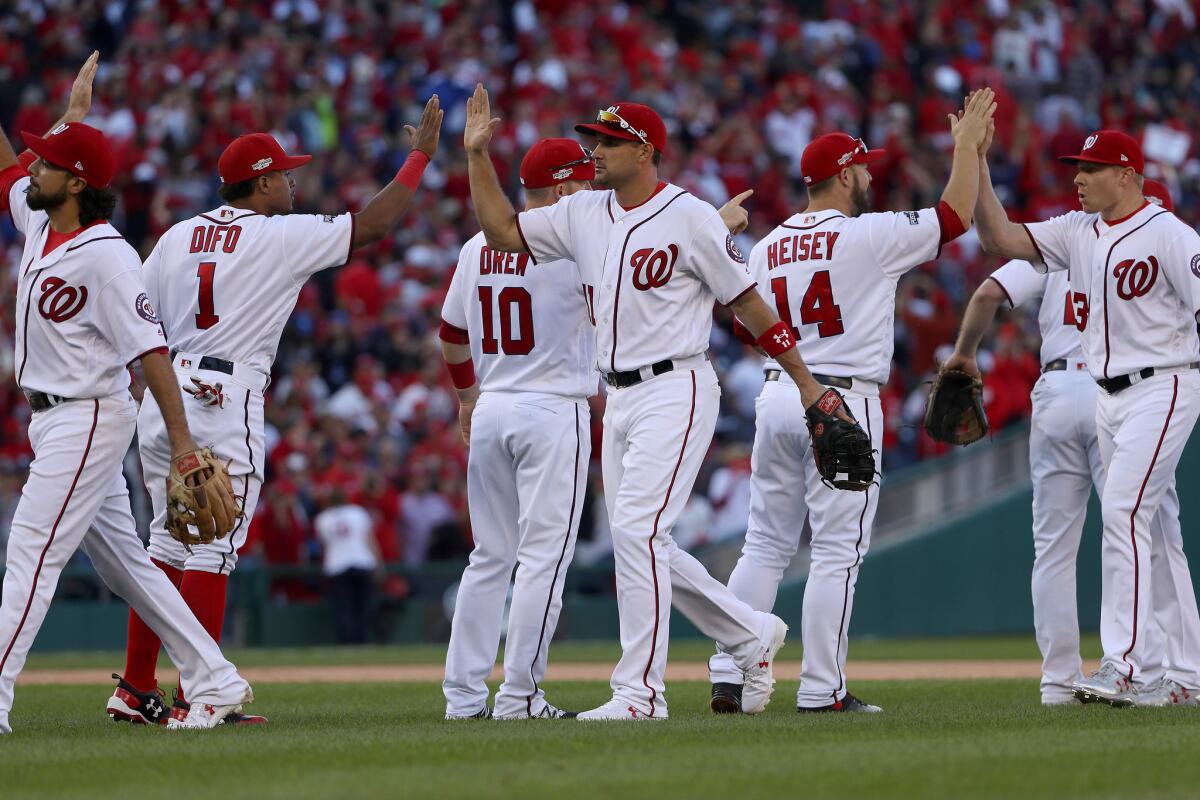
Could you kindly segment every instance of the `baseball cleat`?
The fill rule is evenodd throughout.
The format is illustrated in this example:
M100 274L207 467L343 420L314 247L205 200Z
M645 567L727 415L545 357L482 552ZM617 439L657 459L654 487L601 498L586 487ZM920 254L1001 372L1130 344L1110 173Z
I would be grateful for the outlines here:
M265 724L269 721L265 716L257 715L249 715L239 712L235 712L227 715L219 724L244 725L252 725ZM170 720L175 720L181 723L186 719L192 705L182 698L179 689L173 689L173 704L170 716Z
M1133 704L1139 707L1167 707L1200 706L1200 696L1196 689L1190 689L1175 681L1164 677L1150 684L1138 693Z
M585 721L653 721L668 719L665 711L660 715L651 716L640 711L632 705L615 697L604 704L594 709L577 714L577 719Z
M1137 697L1137 691L1132 684L1131 680L1110 663L1105 663L1093 674L1073 684L1073 695L1083 703L1102 702L1114 707L1129 707L1134 705Z
M191 703L187 714L182 721L174 718L168 719L167 726L168 730L191 729L212 729L222 724L231 715L240 714L242 710L242 704L224 705L215 705L204 703Z
M481 719L488 719L492 718L492 710L485 706L476 713L467 715L458 715L447 712L445 715L445 720L458 720Z
M797 713L821 713L832 712L855 713L879 713L883 711L881 707L863 702L848 691L841 700L825 706L813 707L797 706Z
M531 719L570 719L578 717L578 712L565 711L554 706L546 701L539 713L531 714L525 711L513 714L506 714L502 715L493 713L491 718L495 720L505 721Z
M742 685L721 682L712 684L712 692L710 702L710 710L714 713L720 714L729 713L742 713Z
M140 692L116 673L111 676L118 681L117 688L107 703L107 715L116 722L128 722L134 724L165 724L166 707L163 701L164 692L157 688L149 692Z
M744 680L741 693L741 712L752 715L761 713L766 707L774 690L773 663L779 651L785 644L788 627L779 617L772 615L773 627L770 641L764 644L754 666L744 671Z

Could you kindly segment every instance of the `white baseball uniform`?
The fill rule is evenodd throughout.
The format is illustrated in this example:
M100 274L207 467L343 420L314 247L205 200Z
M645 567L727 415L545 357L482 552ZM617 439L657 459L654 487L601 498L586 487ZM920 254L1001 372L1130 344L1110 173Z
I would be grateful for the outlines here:
M231 462L229 469L236 494L245 497L245 516L229 537L187 549L166 532L165 479L170 467L170 445L157 403L147 395L138 417L138 436L144 476L154 509L149 550L154 558L175 567L228 575L236 565L239 548L245 543L264 477L264 393L283 330L305 281L320 270L344 264L350 256L354 230L352 214L330 215L291 214L268 216L230 206L223 206L173 225L158 241L143 267L148 296L162 319L180 385L190 388L193 376L212 386L220 382L225 399L221 405L205 405L187 396L184 401L190 427L197 444L212 447L216 455Z
M472 716L488 704L487 678L495 661L510 578L516 570L505 644L505 677L493 703L496 717L540 715L547 706L541 684L559 615L566 573L572 559L582 508L591 449L589 408L585 399L596 392L595 337L589 306L592 291L572 262L536 263L527 255L491 250L480 232L463 247L442 309L443 339L470 345L481 394L472 415L467 484L475 546L461 580L453 616L444 685L448 716Z
M1127 385L1098 393L1096 422L1100 454L1106 475L1101 504L1103 520L1101 636L1105 659L1140 687L1154 679L1159 660L1151 614L1154 598L1164 589L1152 579L1151 553L1162 548L1165 568L1153 573L1170 575L1181 591L1184 581L1190 586L1190 571L1176 542L1156 541L1178 525L1150 525L1174 480L1174 470L1200 411L1200 342L1196 334L1196 312L1200 307L1200 236L1172 213L1148 203L1128 217L1108 224L1096 214L1074 212L1026 226L1039 254L1038 269L1068 270L1071 292L1087 299L1088 321L1081 339L1090 374L1100 382L1116 379ZM1193 689L1200 684L1200 676L1170 667L1167 676ZM1184 643L1191 650L1200 645Z
M162 330L145 290L139 257L115 228L104 221L87 227L48 253L44 252L50 232L47 213L29 209L25 197L30 179L21 176L0 201L7 206L15 226L25 237L17 290L15 357L18 383L27 394L48 394L52 407L34 412L28 431L35 456L11 525L0 615L0 732L7 732L15 682L48 609L62 569L81 544L107 586L130 603L162 639L172 660L179 666L185 691L193 701L226 706L250 699L250 688L191 612L165 574L152 564L136 532L121 464L133 437L136 409L129 391L128 363L165 346ZM5 186L13 175L0 175Z
M671 602L707 635L724 644L741 668L753 668L764 645L774 639L774 619L737 599L692 556L678 548L670 533L688 498L715 428L721 391L707 355L714 299L728 304L755 286L716 209L676 186L662 182L645 203L630 209L621 208L612 191L583 191L559 200L555 205L518 214L518 225L527 249L537 263L566 258L576 262L586 284L595 285L596 363L602 373L630 373L620 389L609 380L602 447L602 469L614 547L622 652L611 681L614 697L628 704L631 714L660 718L667 716L664 681Z
M874 449L881 450L884 429L879 387L888 380L893 350L893 321L897 285L901 275L938 255L943 235L936 208L912 212L869 213L849 218L834 209L793 215L752 249L749 266L762 296L793 329L799 353L819 381L828 376L852 381L850 388L840 387L848 408L870 436ZM756 403L756 437L753 445L750 512L744 550L728 581L731 591L758 610L772 610L782 576L799 547L806 514L813 532L810 570L805 589L802 618L803 658L797 705L817 708L839 702L846 694L844 670L856 578L868 546L879 495L876 488L858 494L825 486L815 466L803 408L796 400L796 386L774 361L766 362L768 379ZM723 652L710 659L710 677L713 683L742 683L740 673Z
M1083 677L1076 598L1076 562L1091 486L1103 494L1104 477L1095 422L1096 400L1099 389L1087 371L1080 335L1088 323L1087 297L1071 292L1066 272L1040 273L1028 262L1017 260L1007 262L990 276L1003 290L1012 308L1039 301L1038 321L1042 339L1040 351L1041 363L1047 367L1032 391L1033 412L1030 439L1034 556L1031 583L1036 638L1043 657L1041 700L1048 705L1072 701L1071 685ZM1178 585L1168 573L1156 585L1154 611L1165 636L1169 662L1183 669L1200 641L1200 620L1192 584ZM1157 580L1165 551L1158 542L1182 552L1182 539L1178 518L1179 503L1173 481L1152 524L1160 527L1152 559Z

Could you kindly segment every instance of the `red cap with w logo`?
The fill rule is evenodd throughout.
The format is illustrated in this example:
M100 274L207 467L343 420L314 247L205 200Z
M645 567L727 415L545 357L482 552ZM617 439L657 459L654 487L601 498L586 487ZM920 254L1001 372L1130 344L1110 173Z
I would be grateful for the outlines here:
M1133 168L1136 173L1141 174L1144 169L1144 158L1140 144L1131 136L1123 132L1114 130L1101 130L1087 136L1080 154L1060 157L1060 162L1068 164L1086 163Z
M96 128L77 122L60 124L43 137L27 132L22 133L22 139L31 151L53 166L64 169L87 182L89 186L100 189L105 188L111 183L117 168L116 156L106 137Z

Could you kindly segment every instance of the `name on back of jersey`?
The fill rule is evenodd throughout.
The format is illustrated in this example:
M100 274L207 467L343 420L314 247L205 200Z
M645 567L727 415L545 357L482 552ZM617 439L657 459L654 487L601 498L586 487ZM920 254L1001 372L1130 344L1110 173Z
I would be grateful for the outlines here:
M199 225L193 229L190 242L189 253L212 253L217 251L218 244L224 253L233 253L236 247L242 231L241 226L237 225L211 225Z
M480 250L479 275L506 274L524 277L529 261L529 254L497 251L485 246Z
M769 244L767 248L768 271L796 262L814 260L832 260L840 231L815 231L782 238Z

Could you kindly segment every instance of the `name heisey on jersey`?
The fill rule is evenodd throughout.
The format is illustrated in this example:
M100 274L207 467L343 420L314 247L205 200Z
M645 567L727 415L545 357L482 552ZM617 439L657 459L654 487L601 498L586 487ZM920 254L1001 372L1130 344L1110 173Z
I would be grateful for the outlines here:
M816 260L832 260L834 256L834 248L840 233L835 231L817 231L783 238L769 244L767 248L768 270L799 261Z

